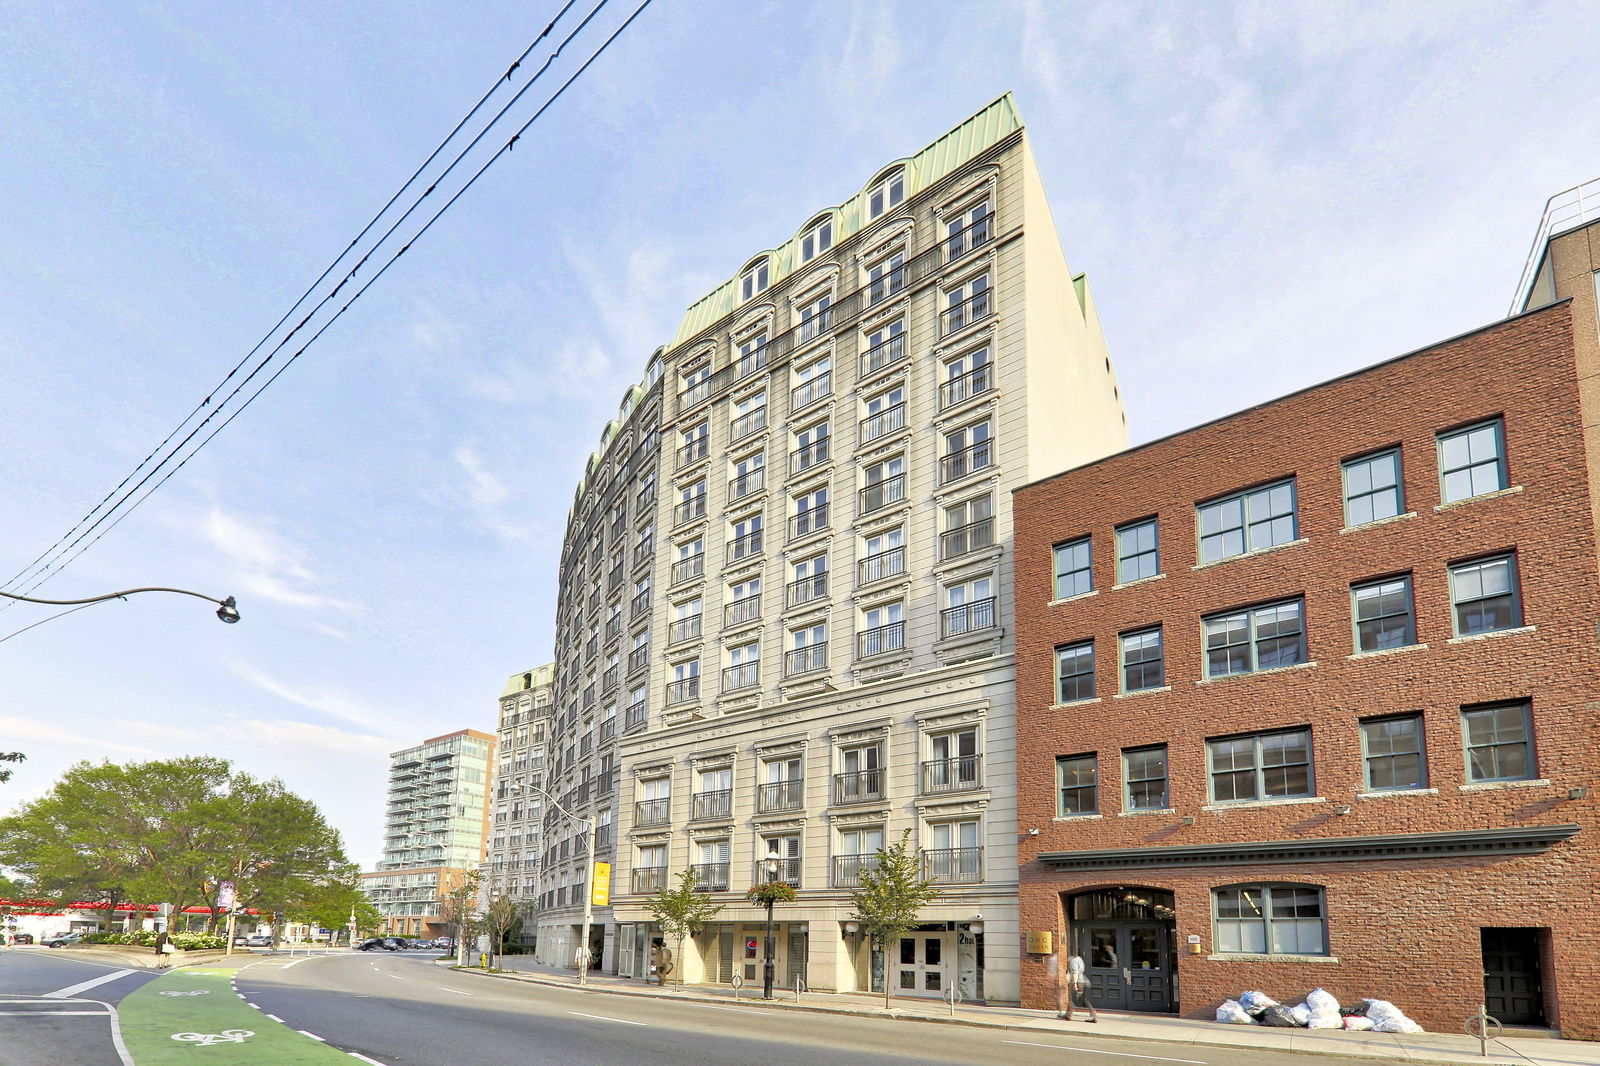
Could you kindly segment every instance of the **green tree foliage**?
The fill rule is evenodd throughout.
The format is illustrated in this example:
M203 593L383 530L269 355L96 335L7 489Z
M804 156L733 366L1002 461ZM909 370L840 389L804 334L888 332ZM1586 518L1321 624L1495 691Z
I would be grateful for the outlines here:
M677 944L677 983L681 989L683 977L684 942L721 911L724 906L713 903L709 895L698 890L698 881L694 871L685 869L679 874L677 888L660 887L645 903L665 935L674 939Z
M449 926L456 941L456 950L459 956L464 952L463 943L474 934L475 924L473 916L479 892L479 872L470 869L457 881L447 883L447 890L439 900L437 913L441 922Z
M491 877L486 884L484 895L487 899L483 912L483 926L490 939L491 964L498 967L504 951L505 938L520 929L523 916L523 907L510 893L510 880Z
M285 911L287 917L332 930L335 943L342 935L348 937L351 917L354 912L358 936L377 935L382 929L383 915L361 890L356 878L352 877L349 881L328 886L315 897Z
M853 917L876 946L887 955L903 936L919 924L918 915L921 909L941 894L935 883L923 875L920 851L909 847L910 830L906 830L898 842L878 851L876 864L863 864L859 876L859 886L850 892L855 911ZM891 984L886 973L884 983L885 1009L889 1007Z
M26 755L19 752L0 752L0 763L18 763L26 760ZM0 783L6 782L11 778L13 770L6 768L0 768Z
M313 804L289 792L280 780L260 780L232 769L228 761L205 756L126 764L80 762L67 771L50 792L0 820L0 865L7 866L44 893L81 898L168 902L179 908L212 904L219 882L233 881L240 906L296 912L314 904L336 888L354 886L357 869L344 855L340 838Z

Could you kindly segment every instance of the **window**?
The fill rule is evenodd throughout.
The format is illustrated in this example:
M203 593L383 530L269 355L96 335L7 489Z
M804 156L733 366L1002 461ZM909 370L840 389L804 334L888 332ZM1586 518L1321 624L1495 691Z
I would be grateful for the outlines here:
M747 267L741 276L741 300L748 300L766 289L769 283L769 263L767 259L763 258Z
M831 294L825 293L801 305L799 312L800 333L798 339L800 344L817 337L830 328L832 324L831 305Z
M729 766L701 771L696 776L696 789L691 798L691 818L725 817L731 812L732 771Z
M1508 554L1456 564L1450 567L1450 584L1456 636L1464 636L1521 627L1522 619L1517 583L1515 554Z
M1125 750L1122 754L1125 792L1125 809L1130 810L1163 810L1169 808L1167 747L1164 745Z
M765 367L767 363L767 334L762 330L739 343L738 377L742 379Z
M905 385L897 385L892 388L868 398L865 403L866 417L860 422L860 438L863 445L905 426Z
M1207 741L1212 800L1219 803L1312 796L1313 788L1310 729L1288 731Z
M1508 483L1505 458L1502 420L1496 419L1438 435L1438 444L1442 501L1448 503L1482 495L1506 488Z
M992 578L984 576L945 588L947 607L941 612L941 637L949 637L997 626L995 601Z
M669 628L669 643L675 643L700 636L702 629L703 604L700 597L695 598L675 604L673 608L673 619Z
M1129 692L1158 688L1164 686L1164 671L1162 633L1160 626L1120 635L1120 646L1122 681L1122 691Z
M1155 576L1160 573L1158 546L1158 519L1150 518L1116 528L1117 561L1116 582L1121 584Z
M865 472L865 487L860 491L859 510L864 515L906 498L906 493L903 456L895 456L868 467Z
M1296 665L1306 660L1303 620L1303 606L1300 599L1258 606L1237 612L1202 619L1206 657L1205 674L1208 679Z
M698 659L692 659L685 662L674 664L672 668L673 680L669 683L667 700L669 704L685 703L699 698L699 683L700 663Z
M1414 614L1410 575L1351 586L1356 650L1362 652L1407 646L1415 643Z
M704 539L703 535L675 545L676 556L672 571L672 582L686 581L704 575Z
M763 546L763 515L758 512L729 523L731 536L728 544L727 561L731 563L760 554Z
M738 440L766 427L767 420L767 393L763 390L734 402L730 413L730 440Z
M951 262L970 249L978 247L989 239L991 228L990 210L987 201L979 201L947 220L946 259Z
M943 335L949 335L987 315L991 309L991 295L988 274L980 274L945 292L945 309L943 313Z
M883 847L883 831L881 827L839 830L837 849L834 859L833 884L838 887L848 887L860 884L861 869L871 869L876 866L877 858Z
M780 757L762 761L762 782L758 798L758 811L762 812L791 809L802 806L804 799L804 787L801 758L796 757Z
M828 590L828 562L825 553L794 562L791 569L792 578L788 587L788 605L792 607L826 597Z
M1462 726L1468 779L1473 783L1531 779L1536 776L1532 736L1531 705L1526 701L1462 709Z
M826 527L828 522L828 489L824 486L795 497L795 515L791 523L791 536L799 537Z
M1423 788L1427 785L1423 738L1423 721L1420 714L1363 720L1360 724L1364 767L1364 787L1370 791Z
M796 431L794 435L795 449L791 454L790 469L791 475L798 474L826 462L830 456L830 437L831 431L829 422L823 421Z
M825 669L827 665L826 623L817 623L806 627L790 631L791 648L785 659L785 675L790 676Z
M830 217L816 221L801 236L801 264L805 263L826 252L831 247L833 240L833 221Z
M728 654L728 665L724 672L722 688L726 691L751 687L759 684L759 642L750 642L730 648Z
M944 363L944 378L940 387L940 410L947 408L986 391L992 387L993 379L990 351L986 346L957 356Z
M765 835L760 838L760 852L757 858L757 880L765 882L770 874L765 865L767 857L775 853L780 856L774 880L795 886L799 885L801 866L801 835L792 834Z
M980 822L974 818L964 820L933 823L928 826L930 847L922 851L924 877L937 882L960 883L977 883L981 878Z
M635 892L652 892L666 885L667 849L665 844L636 845L636 863L632 875L632 887Z
M904 324L899 319L871 331L866 335L864 352L861 357L861 375L866 376L902 359L905 354Z
M690 870L694 876L696 890L701 892L726 891L729 886L729 840L701 840L696 846L698 862Z
M1059 757L1056 762L1058 782L1058 815L1065 816L1097 813L1097 757L1093 754Z
M868 271L869 288L868 293L868 304L874 304L901 291L904 287L905 275L904 267L905 256L902 251L895 254L872 265Z
M736 625L759 618L760 610L761 577L753 577L730 586L729 601L725 609L725 625L729 626Z
M867 657L898 650L904 647L904 636L903 605L900 601L863 610L862 615L862 630L858 635L858 657Z
M904 527L896 527L865 539L862 556L858 564L858 584L864 585L905 572L905 556L903 544Z
M1354 459L1343 464L1345 508L1345 526L1352 527L1399 515L1404 509L1399 449L1391 449L1376 454Z
M991 423L987 419L945 434L945 454L941 461L941 482L950 482L992 466L994 461L991 433Z
M680 524L702 517L706 514L706 504L707 484L704 478L680 487L680 499L674 513L675 523Z
M825 355L798 368L795 373L795 384L791 391L790 410L797 410L831 394L831 356Z
M941 534L940 549L940 559L948 559L993 545L992 498L984 495L945 508L945 531Z
M980 757L977 750L977 733L974 728L932 735L929 739L929 760L923 764L922 789L923 794L934 794L978 787Z
M1325 955L1327 951L1322 889L1313 886L1295 885L1242 885L1213 889L1215 913L1214 946L1221 953Z
M1057 702L1063 704L1094 697L1095 693L1094 658L1094 645L1092 640L1056 649L1058 690Z
M759 451L733 461L728 492L730 502L762 490L765 486L765 451Z
M868 191L868 220L877 219L886 211L899 204L904 199L904 170L896 170L883 178Z
M1294 478L1258 489L1251 490L1198 506L1201 563L1208 563L1295 540L1297 533Z
M1091 538L1083 537L1054 546L1054 598L1060 600L1087 593L1093 589L1091 553Z
M703 400L709 395L711 370L709 360L692 370L684 372L680 378L679 398L681 407L689 407Z
M878 799L883 796L883 777L882 748L878 743L840 749L840 772L835 779L835 802L849 802Z

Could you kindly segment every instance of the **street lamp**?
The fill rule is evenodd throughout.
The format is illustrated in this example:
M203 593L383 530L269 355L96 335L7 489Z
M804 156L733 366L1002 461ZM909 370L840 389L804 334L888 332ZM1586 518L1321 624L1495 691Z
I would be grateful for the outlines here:
M589 961L589 946L593 913L597 818L579 816L566 809L545 790L539 786L518 782L511 785L512 791L519 791L525 787L540 794L552 808L576 822L587 825L587 869L585 885L584 917L580 945L575 955L577 970L577 984L586 985L586 972Z
M775 900L775 895L768 891L766 895L766 931L763 985L763 998L770 1001L773 997L774 977L775 973L773 929L773 908ZM768 886L777 881L781 861L781 857L774 846L763 861Z
M233 596L219 599L184 589L164 587L139 587L83 599L67 600L41 599L0 591L0 597L23 602L64 606L85 606L114 599L123 599L130 595L151 592L161 592L185 595L202 599L208 602L218 604L217 617L225 623L236 623L241 619Z

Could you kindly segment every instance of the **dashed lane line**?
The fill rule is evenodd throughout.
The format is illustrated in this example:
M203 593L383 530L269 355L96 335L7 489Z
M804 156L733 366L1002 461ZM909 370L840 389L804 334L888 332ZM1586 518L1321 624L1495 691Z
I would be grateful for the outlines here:
M1025 1046L1030 1046L1072 1051L1089 1054L1167 1062L1187 1064L1191 1066L1209 1066L1204 1060L1191 1060L1148 1055L1113 1052L1094 1049L1009 1040L1004 1040L1003 1043Z
M622 1024L626 1024L638 1026L648 1026L648 1023L622 1019L600 1016L573 1011L569 1011L568 1014L586 1018Z
M441 986L441 990L444 991L467 996L473 995L472 993Z

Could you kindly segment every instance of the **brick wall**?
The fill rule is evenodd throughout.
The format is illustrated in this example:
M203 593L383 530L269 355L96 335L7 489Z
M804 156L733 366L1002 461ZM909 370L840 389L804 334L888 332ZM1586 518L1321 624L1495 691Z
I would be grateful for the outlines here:
M1483 998L1479 929L1487 925L1546 928L1545 1003L1549 1021L1571 1035L1600 1036L1600 893L1596 886L1596 796L1569 801L1567 789L1600 785L1600 672L1600 596L1569 307L1564 302L1023 488L1014 495L1018 679L1018 785L1022 926L1067 934L1060 894L1114 883L1175 891L1177 939L1199 935L1203 953L1178 958L1183 1013L1207 1017L1222 998L1256 986L1288 1002L1318 984L1344 999L1371 994L1394 1000L1429 1028L1455 1030ZM1112 872L1106 875L1059 874L1034 858L1042 852L1479 829L1578 822L1583 830L1543 855ZM1254 881L1293 881L1324 886L1332 962L1213 959L1209 888ZM1205 738L1303 726L1311 728L1317 803L1222 805L1208 802ZM1217 610L1303 596L1308 666L1202 682L1201 618ZM1196 501L1290 476L1296 479L1299 531L1293 543L1197 568ZM1459 709L1476 702L1531 699L1538 784L1467 789ZM1517 553L1524 629L1454 641L1447 567L1467 558L1513 548ZM1441 507L1436 432L1495 415L1504 417L1509 490ZM1401 712L1423 715L1429 788L1400 795L1364 796L1359 719ZM1354 655L1350 587L1353 581L1410 572L1418 645L1377 655ZM1347 531L1344 527L1341 461L1394 445L1402 450L1405 516ZM1120 749L1167 743L1172 813L1123 814ZM1157 622L1163 626L1167 689L1118 697L1117 634ZM1114 589L1116 524L1154 514L1160 520L1162 577ZM1099 819L1056 819L1055 756L1098 752ZM1054 648L1090 638L1097 642L1096 701L1055 707ZM1051 545L1092 535L1096 592L1053 605ZM1024 1003L1054 1004L1053 980L1043 958L1024 957Z

